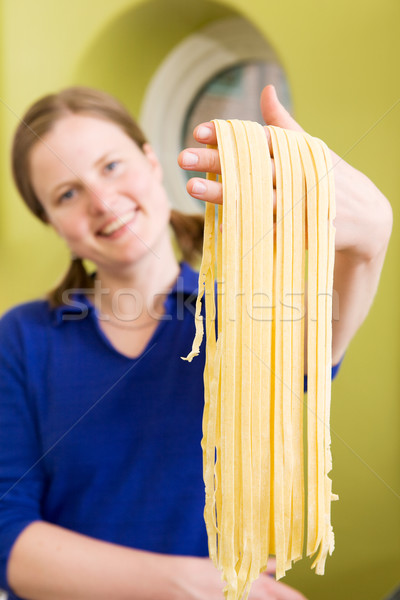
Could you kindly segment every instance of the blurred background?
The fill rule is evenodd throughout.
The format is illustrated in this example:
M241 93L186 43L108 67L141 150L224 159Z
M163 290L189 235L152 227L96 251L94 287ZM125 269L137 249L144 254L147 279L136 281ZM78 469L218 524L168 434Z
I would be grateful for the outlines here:
M369 600L385 598L400 582L400 409L399 370L400 346L399 307L399 181L400 86L398 73L400 5L398 0L321 0L279 0L112 0L0 0L1 56L0 89L0 314L15 304L43 295L66 270L69 254L54 234L26 211L12 184L9 165L10 140L21 115L36 98L69 85L81 84L102 88L120 98L140 121L163 162L166 184L173 203L184 211L202 210L184 192L185 176L176 166L177 153L189 143L192 126L205 119L237 117L259 120L258 95L264 84L274 83L283 102L308 132L321 138L342 157L369 176L390 200L394 211L394 229L378 293L369 316L349 348L340 375L333 385L332 419L333 487L341 500L333 505L333 524L336 536L336 550L327 563L325 576L320 577L311 572L308 558L298 563L284 581L299 588L311 600Z

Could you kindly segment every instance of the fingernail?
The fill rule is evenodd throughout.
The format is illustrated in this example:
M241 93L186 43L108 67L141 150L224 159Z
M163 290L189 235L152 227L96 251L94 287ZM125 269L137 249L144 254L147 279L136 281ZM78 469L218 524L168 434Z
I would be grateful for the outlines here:
M193 166L197 164L199 159L197 155L188 151L183 153L182 160L182 165L187 166Z
M202 125L203 126L199 126L196 132L196 135L198 139L202 139L207 140L212 135L212 131L209 127Z
M192 188L192 193L197 194L201 194L205 193L207 188L205 184L203 182L196 180L193 185Z

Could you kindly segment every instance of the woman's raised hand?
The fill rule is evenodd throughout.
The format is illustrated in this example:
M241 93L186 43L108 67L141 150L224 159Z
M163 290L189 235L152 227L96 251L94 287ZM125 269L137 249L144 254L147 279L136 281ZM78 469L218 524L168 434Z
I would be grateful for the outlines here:
M331 150L336 194L336 218L334 222L336 229L336 249L349 259L359 261L368 261L385 249L391 232L392 222L392 211L389 203L385 197L365 175L348 164ZM272 85L267 85L262 92L260 102L262 115L266 124L303 132L301 127L281 104ZM220 164L218 150L209 148L189 148L182 151L178 158L178 163L183 169L202 172L220 173ZM222 187L220 183L192 177L187 184L187 192L195 198L216 203L222 203ZM197 142L213 146L217 145L214 123L202 123L195 128L193 135ZM267 139L271 150L271 144L268 131L266 128ZM272 157L272 168L275 182L274 161Z

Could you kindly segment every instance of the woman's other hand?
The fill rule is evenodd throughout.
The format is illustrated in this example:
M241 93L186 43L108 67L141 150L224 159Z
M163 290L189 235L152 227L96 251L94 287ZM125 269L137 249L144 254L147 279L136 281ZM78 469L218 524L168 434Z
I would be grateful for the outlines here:
M180 557L176 559L180 564L177 568L176 572L178 579L178 586L179 592L176 598L188 600L223 600L223 590L225 585L221 578L221 574L215 567L210 559L206 558ZM266 572L261 574L257 580L253 583L249 596L249 600L306 600L304 596L298 591L287 585L276 581L273 576L275 572L275 558L269 558L268 567Z

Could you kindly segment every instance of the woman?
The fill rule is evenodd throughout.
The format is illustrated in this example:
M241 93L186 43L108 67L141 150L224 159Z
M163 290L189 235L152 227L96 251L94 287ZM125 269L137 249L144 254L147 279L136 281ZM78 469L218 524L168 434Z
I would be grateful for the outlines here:
M13 167L17 186L30 209L65 240L74 258L67 276L49 298L17 307L6 314L0 322L0 426L0 482L1 490L0 521L1 583L16 597L37 599L80 598L222 599L222 586L218 573L208 559L203 519L203 490L200 455L203 353L191 366L179 360L191 347L194 330L192 309L197 277L187 264L178 265L169 236L170 216L186 257L199 246L199 219L187 219L170 211L157 158L125 110L106 94L82 88L72 88L39 101L28 111L14 138ZM364 176L342 162L337 168L337 242L335 288L340 296L340 321L334 324L333 359L337 363L367 312L376 289L391 228L391 210L386 200ZM263 574L252 588L250 598L301 599L302 595ZM220 170L216 150L191 150L180 155L181 167L198 170ZM266 88L261 99L266 122L287 127L296 126L280 105L271 87ZM189 193L205 200L220 201L220 186L208 181L201 192L197 178L188 183ZM198 141L215 144L215 131L205 123L195 131ZM95 275L86 274L81 258L95 264Z

